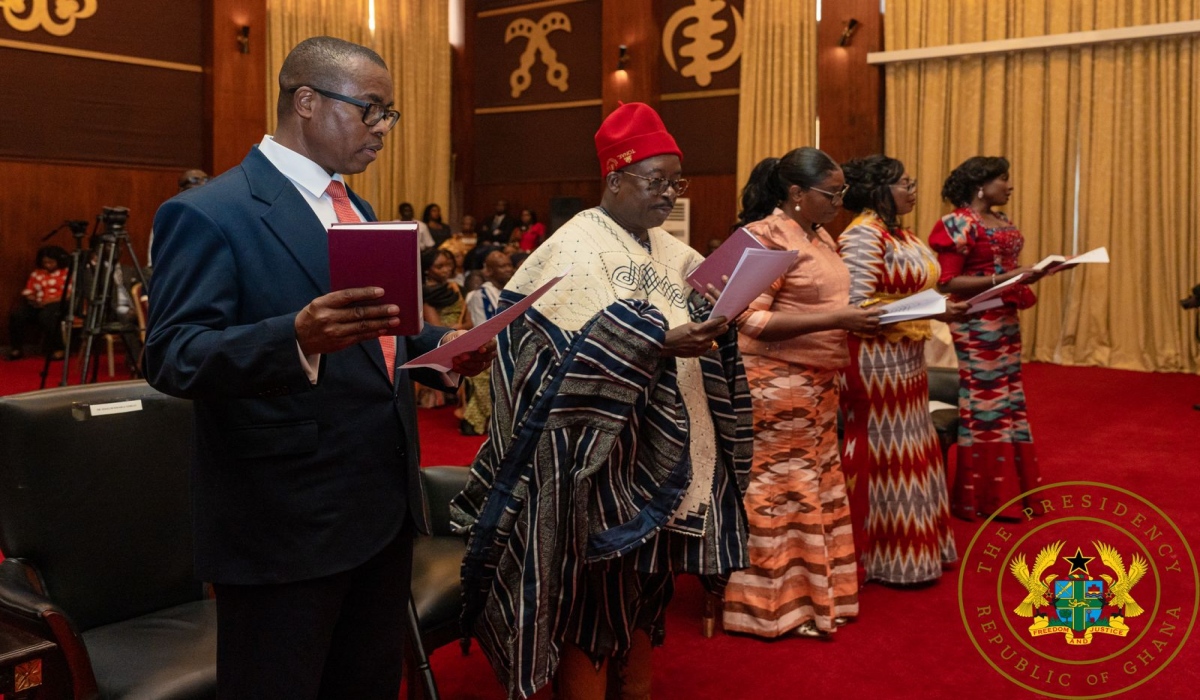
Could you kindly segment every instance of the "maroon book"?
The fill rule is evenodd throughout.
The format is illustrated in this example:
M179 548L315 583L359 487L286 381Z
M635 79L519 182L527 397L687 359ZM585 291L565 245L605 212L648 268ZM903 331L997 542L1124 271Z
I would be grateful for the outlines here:
M702 294L707 293L707 285L711 283L717 290L723 290L726 283L721 277L732 275L746 249L765 249L761 242L744 227L739 227L722 244L688 275L687 280L692 287Z
M400 307L400 324L395 335L417 335L423 325L422 300L422 279L418 241L418 227L416 222L365 222L345 224L335 222L329 230L328 238L331 290L375 286L385 289L383 297L370 304L394 304Z

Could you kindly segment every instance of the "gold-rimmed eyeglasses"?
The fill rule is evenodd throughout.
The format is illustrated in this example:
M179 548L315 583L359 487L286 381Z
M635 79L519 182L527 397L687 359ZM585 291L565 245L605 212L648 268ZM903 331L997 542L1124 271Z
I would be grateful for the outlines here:
M900 180L894 185L904 190L909 193L914 193L917 188L917 180L916 178L908 180Z
M366 126L374 126L385 120L389 130L395 126L400 116L400 112L381 104L369 102L312 86L307 86L315 92L327 98L347 103L363 109L362 121ZM303 86L297 86L288 92L294 92Z
M842 186L837 192L830 192L814 187L808 188L829 197L834 204L840 202L848 191L850 186L848 184Z
M647 181L650 190L653 195L658 196L664 195L669 187L675 190L677 196L682 196L687 190L689 183L688 179L668 179L660 177L648 177L622 170L618 170L619 174L627 175Z

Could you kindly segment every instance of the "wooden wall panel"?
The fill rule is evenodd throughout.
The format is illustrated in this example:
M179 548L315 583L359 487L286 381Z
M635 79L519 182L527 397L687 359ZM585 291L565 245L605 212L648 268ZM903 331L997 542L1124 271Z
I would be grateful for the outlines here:
M202 0L203 20L199 37L194 26L185 31L174 25L184 26L195 9L195 0L180 4L180 13L163 15L157 2L151 10L168 29L158 33L146 46L156 47L156 58L193 63L203 60L203 95L191 106L175 100L168 106L177 112L158 121L179 124L180 109L202 114L204 124L199 134L176 129L173 138L187 137L192 161L169 167L130 167L81 162L59 162L10 159L0 161L0 190L6 194L0 202L0 244L5 253L0 259L0 306L6 313L24 285L42 236L67 219L94 220L103 206L127 206L130 210L128 228L138 260L144 264L150 228L158 205L175 194L182 167L200 167L215 175L238 163L266 129L266 0ZM77 32L80 42L97 41L95 49L137 54L133 46L113 45L110 36L92 37L87 23L80 22ZM251 26L251 53L241 54L235 35L240 26ZM71 250L75 241L65 229L47 242ZM7 324L0 324L0 343L7 343ZM118 64L107 64L106 74L126 70ZM70 160L85 161L79 153Z
M824 3L822 20L818 27L817 88L817 109L820 122L820 148L839 162L881 152L883 145L883 69L866 63L866 53L882 50L882 19L879 0L840 0ZM837 46L847 23L852 18L860 24L846 47ZM826 227L835 234L840 233L853 217L844 211Z
M643 102L657 107L659 91L659 62L661 53L660 40L661 28L653 2L608 1L604 3L601 33L601 63L603 86L603 117L617 108L619 102ZM619 48L622 44L627 47L627 61L623 70L618 70Z
M178 168L137 169L78 164L55 164L0 160L0 190L6 194L0 202L0 247L4 252L0 259L0 308L7 314L33 268L36 250L43 245L58 245L69 251L74 248L74 239L65 228L44 244L39 240L66 219L89 220L89 227L104 206L125 206L131 209L127 226L134 251L144 265L149 233L154 214L160 204L177 192ZM0 332L6 345L8 330L5 322ZM130 263L126 255L122 262Z
M558 197L576 197L582 200L585 207L599 205L602 187L602 182L597 172L596 178L587 180L532 182L501 184L482 184L475 186L475 207L467 212L475 216L478 222L491 214L495 202L500 199L507 200L510 214L516 215L522 208L531 208L536 214L539 221L549 224L551 200Z
M740 187L736 181L736 174L731 174L688 176L689 188L686 196L691 200L691 226L690 231L691 245L704 254L708 254L710 241L722 240L729 235L731 225L736 221L737 210L736 197Z
M240 163L252 145L260 141L267 127L267 80L266 69L267 43L266 0L211 0L206 58L211 66L210 78L206 85L206 101L211 128L205 170L215 176ZM244 26L250 27L250 54L241 54L236 38L238 30Z
M882 50L882 21L878 0L840 0L823 4L823 16L818 29L817 73L818 77L817 109L820 120L820 147L838 161L878 153L882 147L883 117L882 68L866 64L866 53ZM846 47L837 46L846 24L851 19L857 20L859 26Z
M498 122L493 115L477 115L476 108L490 109L496 96L476 94L484 59L478 33L481 28L495 23L494 9L521 4L504 0L462 0L466 22L464 46L456 50L454 133L455 147L455 188L461 188L465 211L477 217L489 213L496 199L507 199L513 213L524 207L533 208L544 222L548 217L550 200L556 197L579 197L587 207L599 203L602 186L594 159L592 135L600 120L622 102L639 101L654 105L676 122L693 116L705 125L689 131L686 125L679 126L682 147L685 141L685 174L692 183L692 245L705 252L711 239L724 238L736 215L735 157L726 157L730 148L715 148L713 140L728 134L730 145L736 143L736 109L711 111L705 99L660 103L664 67L662 37L665 16L687 4L640 0L604 0L599 27L573 21L572 34L587 32L600 35L599 71L602 88L602 113L595 116L593 124L574 123L569 137L557 129L533 129L527 112L491 129L479 128L483 116ZM717 75L722 82L703 87L726 89L737 84L734 68ZM616 70L620 44L628 48L628 60L623 70ZM573 175L586 162L597 173L594 179ZM554 6L581 18L589 16L573 4ZM556 172L559 160L571 165L571 174ZM676 90L697 90L691 81L675 86ZM531 137L539 141L539 148L520 146ZM523 128L534 133L521 135L513 131ZM736 97L724 96L736 107ZM529 9L536 14L547 9Z
M0 39L9 42L0 54L0 158L71 160L115 163L134 167L197 166L203 158L204 125L203 20L207 0L176 0L167 13L153 0L132 0L103 4L93 15L59 25L54 34L42 28L30 28L13 18L21 14L35 20L39 14L26 3L7 3L5 20L0 22ZM58 2L53 17L78 9L78 3ZM91 52L85 55L59 55L71 51Z

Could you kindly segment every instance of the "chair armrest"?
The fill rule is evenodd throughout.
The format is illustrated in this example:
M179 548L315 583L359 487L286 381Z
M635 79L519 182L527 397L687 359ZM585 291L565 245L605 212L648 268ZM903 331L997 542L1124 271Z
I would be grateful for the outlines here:
M40 592L41 587L33 568L16 559L6 559L0 562L0 610L11 623L33 633L45 636L41 620L43 613L54 607L52 602ZM20 624L20 620L28 621L29 624ZM36 625L34 629L30 624Z
M98 687L86 648L77 628L64 611L41 592L40 578L33 567L17 559L0 560L0 622L6 623L39 637L56 643L66 662L76 700L98 698Z
M450 524L449 511L450 502L466 487L470 473L469 468L452 466L437 466L420 469L421 479L426 503L430 517L431 534L435 536L455 536Z

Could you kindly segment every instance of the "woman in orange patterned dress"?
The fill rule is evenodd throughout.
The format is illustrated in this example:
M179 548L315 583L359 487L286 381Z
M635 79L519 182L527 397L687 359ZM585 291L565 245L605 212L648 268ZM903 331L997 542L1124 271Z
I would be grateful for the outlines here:
M754 454L745 503L749 524L750 568L733 574L726 591L723 621L726 630L769 638L790 634L823 638L858 613L855 557L845 485L840 466L837 440L838 370L847 364L846 330L870 334L877 331L879 311L849 306L850 277L832 239L821 226L836 216L845 190L843 172L831 158L815 148L797 148L780 159L768 158L757 165L743 191L741 221L767 248L799 251L794 265L752 304L739 321L740 345L750 386L755 421Z

